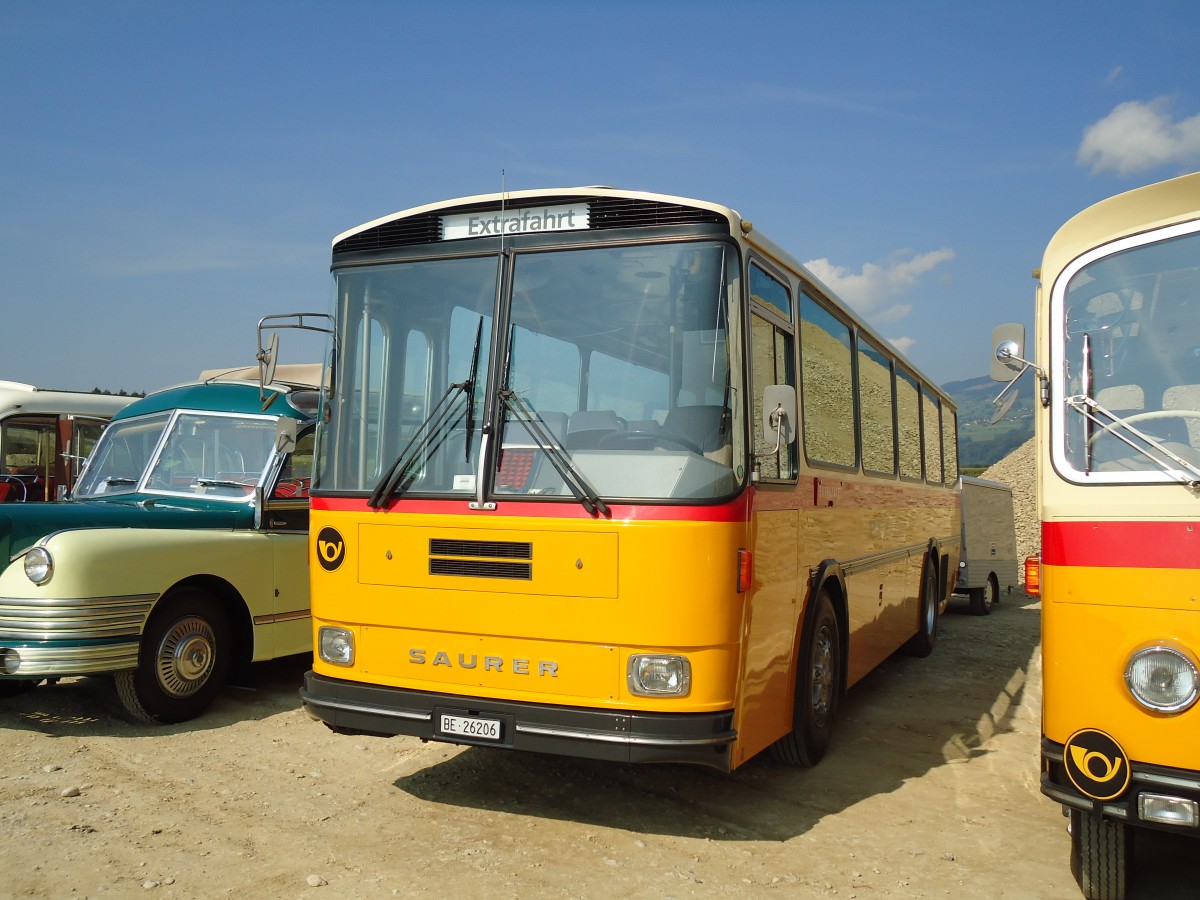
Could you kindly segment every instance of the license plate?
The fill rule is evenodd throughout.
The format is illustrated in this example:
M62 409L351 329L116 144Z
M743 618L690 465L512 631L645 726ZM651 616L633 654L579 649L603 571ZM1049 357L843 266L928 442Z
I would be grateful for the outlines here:
M501 720L485 718L462 716L442 713L440 717L440 729L443 734L451 736L472 738L482 740L497 741L501 740Z

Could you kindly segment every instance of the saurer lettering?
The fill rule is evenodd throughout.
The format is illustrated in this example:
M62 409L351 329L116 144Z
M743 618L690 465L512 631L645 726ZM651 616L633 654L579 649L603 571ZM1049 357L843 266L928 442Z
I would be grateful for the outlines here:
M431 658L429 651L423 648L410 648L408 657L410 664L440 666L451 668L473 669L480 668L485 672L503 673L507 670L513 674L522 675L535 674L532 668L533 660L519 658L507 659L502 657L486 655L481 657L475 654L458 653L455 660L447 651L434 651ZM557 677L558 663L553 661L538 660L536 664L536 674L540 677Z

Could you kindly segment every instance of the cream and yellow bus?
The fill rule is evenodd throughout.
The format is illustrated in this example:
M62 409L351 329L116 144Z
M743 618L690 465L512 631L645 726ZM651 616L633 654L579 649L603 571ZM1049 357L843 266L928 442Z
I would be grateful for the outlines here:
M1072 863L1087 898L1120 898L1126 892L1132 826L1200 836L1200 558L1200 173L1112 197L1076 215L1059 230L1045 250L1037 293L1035 349L1028 355L1018 325L997 328L994 376L1010 380L1027 365L1035 371L1039 395L1036 423L1038 505L1042 522L1040 584L1043 624L1043 688L1042 791L1063 805L1070 818Z
M335 729L628 762L692 762L728 771L770 746L784 761L810 766L825 754L842 694L899 648L928 655L957 569L959 528L955 405L805 269L731 208L695 200L599 187L478 195L411 209L348 230L334 240L336 347L312 493L312 603L316 649L302 694L306 709Z

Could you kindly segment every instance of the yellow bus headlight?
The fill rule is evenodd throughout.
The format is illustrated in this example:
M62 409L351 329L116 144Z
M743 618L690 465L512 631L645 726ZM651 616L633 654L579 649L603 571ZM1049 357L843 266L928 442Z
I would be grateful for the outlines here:
M1179 713L1191 707L1197 699L1200 680L1196 663L1188 656L1178 650L1159 644L1139 649L1132 655L1126 668L1125 678L1128 689L1136 701L1145 708L1161 713Z
M355 649L354 634L347 629L330 626L320 626L318 636L318 652L320 660L334 665L347 667L354 665Z
M627 681L630 692L642 696L660 696L664 695L681 696L687 695L690 690L691 673L689 660L685 656L663 655L631 655L628 660Z

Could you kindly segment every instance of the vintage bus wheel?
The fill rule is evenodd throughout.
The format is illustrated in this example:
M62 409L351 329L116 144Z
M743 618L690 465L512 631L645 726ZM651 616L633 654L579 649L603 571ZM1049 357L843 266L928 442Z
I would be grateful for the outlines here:
M841 651L840 626L829 595L823 591L818 597L813 617L806 627L804 640L797 666L797 680L792 730L771 747L774 758L788 765L811 767L822 759L831 740L840 691Z
M1078 810L1072 810L1070 814L1071 832L1071 869L1086 900L1124 900L1129 860L1130 842L1129 826Z
M936 642L939 604L936 575L932 561L926 561L922 577L918 631L902 648L907 655L923 658L930 655Z
M115 678L119 697L130 714L139 720L166 724L186 721L198 715L208 707L223 683L230 664L231 640L227 617L215 598L205 592L192 588L181 588L165 596L151 615L142 638L138 668L133 671L117 672Z
M989 575L987 583L984 587L971 589L970 594L970 607L973 614L978 615L988 615L999 600L999 588L997 576L993 573Z

